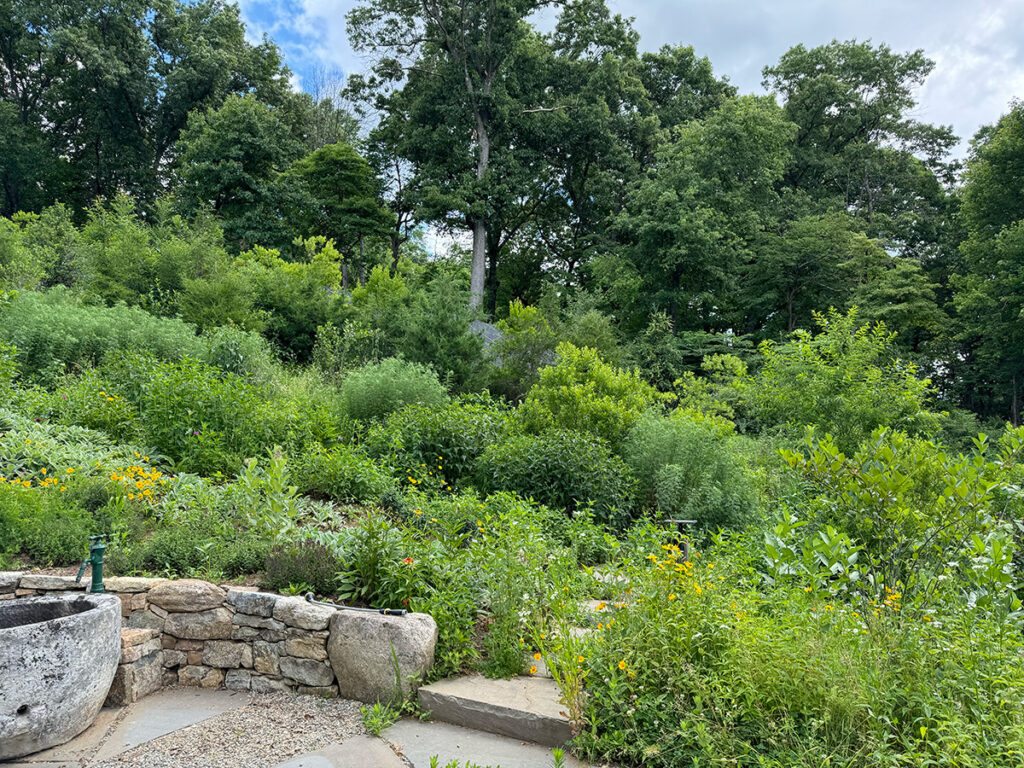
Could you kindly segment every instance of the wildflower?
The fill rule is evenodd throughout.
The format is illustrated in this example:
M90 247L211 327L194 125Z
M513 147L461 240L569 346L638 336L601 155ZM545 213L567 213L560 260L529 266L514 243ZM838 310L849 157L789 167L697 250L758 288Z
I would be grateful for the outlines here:
M620 660L618 664L618 668L621 670L625 670L627 666L626 662L624 660Z
M41 469L41 473L44 475L46 475L48 471L45 467Z
M534 659L539 661L541 659L541 655L538 651L537 653L535 653L533 657Z
M581 664L584 663L585 659L584 656L580 655L581 656L578 656L577 662Z
M607 606L608 605L604 602L600 602L596 607L596 611L600 611L604 610Z
M414 514L418 515L422 515L422 510L420 509L415 509L414 512Z
M537 672L537 667L535 666L531 666L529 671L531 675L535 675Z
M668 600L671 601L672 601L676 599L676 594L672 593L670 595L669 593Z
M407 557L402 560L403 565L404 564L409 565L413 565L415 560L411 557Z
M700 585L698 584L694 584L694 589L697 595L703 594L702 593L702 589Z

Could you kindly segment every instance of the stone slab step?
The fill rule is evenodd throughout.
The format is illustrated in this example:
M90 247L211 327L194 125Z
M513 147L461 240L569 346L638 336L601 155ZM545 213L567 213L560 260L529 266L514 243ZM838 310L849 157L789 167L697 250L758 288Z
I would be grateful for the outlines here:
M554 761L551 749L535 744L444 723L404 719L387 728L382 735L416 768L430 768L431 758L436 757L439 765L444 766L456 760L460 767L467 764L499 768L552 768ZM567 755L565 759L569 768L585 768L585 764Z
M571 739L571 731L564 705L560 703L560 690L552 679L533 677L516 677L509 680L494 680L475 675L444 680L419 688L419 704L437 720L467 728L505 736L550 747L563 746Z
M275 768L407 768L406 764L385 742L373 737L364 735L350 738L340 743L333 743L318 751L298 756L276 766Z

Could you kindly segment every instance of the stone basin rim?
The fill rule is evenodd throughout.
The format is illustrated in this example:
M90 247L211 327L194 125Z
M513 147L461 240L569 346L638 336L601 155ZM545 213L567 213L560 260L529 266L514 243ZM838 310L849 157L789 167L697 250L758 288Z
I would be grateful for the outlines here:
M88 594L75 593L73 594L38 595L15 601L5 601L0 604L0 637L23 628L46 623L60 625L68 623L88 612L101 609L110 604L110 597L116 599L114 595ZM18 620L10 624L6 619L12 615L26 614L25 620Z

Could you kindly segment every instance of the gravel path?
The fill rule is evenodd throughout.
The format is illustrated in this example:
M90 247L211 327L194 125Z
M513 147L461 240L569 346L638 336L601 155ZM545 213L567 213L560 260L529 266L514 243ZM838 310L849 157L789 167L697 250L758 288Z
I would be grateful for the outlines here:
M360 703L341 699L328 700L310 696L296 696L281 694L253 694L250 702L246 705L154 740L100 764L95 768L270 768L294 756L321 749L332 742L340 742L354 735L365 733L360 716Z

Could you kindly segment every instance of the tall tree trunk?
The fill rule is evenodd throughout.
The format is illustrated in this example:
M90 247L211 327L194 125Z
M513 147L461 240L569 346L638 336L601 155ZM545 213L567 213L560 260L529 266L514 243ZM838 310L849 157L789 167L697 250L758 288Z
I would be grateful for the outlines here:
M485 312L489 318L494 318L496 314L497 297L499 284L497 268L500 246L496 243L492 243L488 249L487 259L488 263L487 286L487 301L485 307Z
M480 308L484 297L486 265L486 223L482 215L471 222L473 237L472 251L470 308L475 310ZM490 141L487 126L482 112L478 110L476 115L477 131L477 138L479 146L479 153L477 165L477 179L482 180L486 174L489 162Z
M391 249L392 257L390 271L392 276L397 275L399 262L401 241L397 233L392 233L391 238Z
M366 281L366 264L365 257L364 238L360 234L358 243L359 247L360 275L360 285L365 287Z

